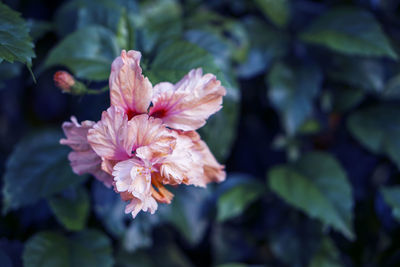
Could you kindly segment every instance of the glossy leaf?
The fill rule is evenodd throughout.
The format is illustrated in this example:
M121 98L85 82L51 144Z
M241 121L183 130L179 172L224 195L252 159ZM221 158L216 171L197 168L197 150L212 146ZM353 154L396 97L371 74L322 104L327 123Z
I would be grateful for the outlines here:
M108 237L101 233L95 230L89 230L80 232L68 238L58 233L49 231L37 233L27 241L23 255L24 267L49 267L53 266L68 267L95 266L102 267L113 266L112 250L111 243Z
M90 204L88 195L86 191L83 187L79 187L75 189L66 190L62 196L56 196L49 199L49 204L51 209L58 220L66 229L73 231L78 231L84 228L89 215Z
M252 179L246 179L246 180L236 185L222 193L218 199L217 206L217 220L221 222L225 221L238 216L244 212L247 207L261 196L264 191L263 185L256 180Z
M328 154L317 152L312 152L303 156L294 165L283 165L275 167L269 171L268 175L270 188L287 202L293 206L303 211L311 217L317 219L339 231L350 240L354 239L352 223L353 216L352 212L353 206L352 191L345 172L337 161L333 157Z
M13 10L6 5L0 2L0 63L4 60L13 63L14 61L18 61L31 66L32 60L35 56L34 49L33 51L34 45L29 34L29 29L28 25L21 17L19 13Z
M278 26L283 27L288 23L290 16L290 0L255 0L255 1L260 8L263 13L275 24Z
M400 169L400 149L399 151L400 143L400 109L392 105L379 105L377 106L373 106L355 111L348 119L348 127L352 135L364 146L373 152L379 154L387 155Z
M4 182L3 193L4 201L3 212L16 209L26 205L33 204L42 198L49 197L72 185L81 183L85 180L86 176L78 176L73 173L69 164L67 156L69 149L59 144L59 141L62 136L57 130L37 133L28 137L20 142L8 159L6 166L6 170L3 178Z
M281 120L284 128L289 135L294 135L299 128L311 114L313 109L312 102L319 91L322 79L322 75L319 69L314 65L302 65L298 67L290 67L282 63L277 63L273 67L268 75L267 80L269 86L268 95L270 101L280 114Z
M300 35L301 39L307 42L327 47L335 51L351 55L370 56L385 56L395 60L398 57L391 45L389 40L383 32L379 23L372 14L365 10L351 7L339 8L332 9L323 14L312 23L308 29Z
M326 237L322 239L319 250L317 251L311 261L309 266L312 267L339 267L343 266L340 259L340 254L338 250L331 239L328 237Z
M395 219L400 222L400 186L395 186L391 187L384 187L380 190L383 195L384 199L389 205L392 209L392 214Z
M110 74L111 66L112 61L119 55L120 51L113 33L109 30L100 26L90 26L81 29L69 35L50 51L44 65L45 68L56 66L64 66L70 69L76 77L85 79L98 81L107 80Z

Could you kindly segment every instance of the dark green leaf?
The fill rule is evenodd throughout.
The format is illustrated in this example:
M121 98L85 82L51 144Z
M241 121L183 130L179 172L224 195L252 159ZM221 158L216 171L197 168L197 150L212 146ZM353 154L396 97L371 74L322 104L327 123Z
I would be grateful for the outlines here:
M311 217L321 220L325 224L331 226L345 235L348 239L354 239L352 227L352 215L353 203L351 189L345 172L336 160L328 154L317 152L312 152L302 157L294 165L281 165L270 170L268 174L269 180L269 185L273 191L290 204L306 213Z
M328 73L329 78L336 82L341 82L353 87L366 90L372 92L381 92L384 87L384 72L383 65L379 62L375 60L369 59L356 59L348 57L342 57L335 55L332 61L332 66Z
M134 15L134 22L137 28L141 32L140 49L141 51L149 53L155 49L157 45L169 40L172 40L180 36L183 30L182 19L182 10L177 0L153 0L151 1L143 1L140 5L140 11Z
M365 92L361 89L349 88L334 88L333 93L333 110L339 112L344 112L349 110L355 107L363 100L365 96Z
M399 222L400 222L400 186L395 186L391 187L385 187L381 188L381 192L383 195L385 201L391 206L392 210L393 217Z
M340 259L340 254L338 250L332 241L329 237L325 237L322 241L319 249L316 253L312 259L310 263L310 267L339 267L343 266Z
M269 85L268 96L272 104L279 112L283 126L289 135L294 135L299 128L311 114L312 110L312 101L319 91L322 79L322 75L319 69L314 65L302 65L298 67L290 67L281 63L277 63L271 70L268 76L268 83Z
M349 117L348 123L348 127L351 133L359 142L370 150L375 153L386 155L400 168L400 110L398 107L390 105L381 105L377 106L373 106L365 109L358 110Z
M247 60L239 66L238 73L241 77L248 78L263 72L268 67L272 64L274 60L283 57L287 52L288 48L289 38L286 33L275 29L260 19L253 17L248 17L244 19L244 23L248 36L250 44L250 50L247 56Z
M244 212L247 207L258 198L261 196L264 191L263 185L255 179L247 179L242 182L236 185L222 193L218 200L217 205L217 220L221 222L228 220L237 216Z
M88 195L86 191L83 187L79 187L76 189L74 188L66 191L63 196L56 196L49 199L49 204L53 213L54 213L59 222L67 229L73 231L77 231L82 230L85 226L89 213L90 204Z
M159 207L158 214L162 221L170 223L175 226L186 239L188 241L192 244L196 244L200 241L204 234L208 224L207 211L210 194L209 190L203 188L187 187L181 187L174 191L175 196L171 204L167 205L160 205Z
M6 166L3 191L4 201L3 211L6 212L11 209L13 210L26 205L33 204L41 198L48 197L53 195L72 185L81 183L85 180L86 176L78 176L73 173L69 165L67 157L69 150L68 148L59 144L59 141L62 136L58 131L48 131L35 134L25 139L18 144L13 152L8 159Z
M255 0L256 3L264 14L267 17L275 24L278 26L282 27L286 26L289 20L290 16L290 0Z
M390 43L389 39L386 37L379 24L372 14L365 10L354 8L336 8L330 10L316 19L306 31L301 34L301 39L310 43L322 45L339 52L352 55L369 56L385 56L394 59L398 58Z
M95 230L89 230L80 232L69 238L55 232L41 232L35 235L27 241L23 255L24 267L51 267L55 266L60 267L71 267L92 266L105 267L113 265L112 250L111 243L107 236Z
M69 35L51 50L45 62L44 68L48 68L53 66L60 65L67 67L79 78L98 81L107 80L110 74L111 64L114 59L119 55L120 51L116 41L115 36L110 30L99 26L88 26L90 27L83 28Z
M4 4L0 2L0 61L5 60L12 63L15 61L18 61L31 66L32 62L32 58L34 58L35 54L33 50L34 46L29 35L29 28L26 22L21 18L19 13L13 10Z

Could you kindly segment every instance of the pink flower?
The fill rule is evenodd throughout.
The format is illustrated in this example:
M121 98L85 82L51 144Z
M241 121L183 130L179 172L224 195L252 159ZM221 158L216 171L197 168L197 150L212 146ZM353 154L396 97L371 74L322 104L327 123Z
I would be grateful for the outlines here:
M125 211L135 217L140 210L154 213L157 208L157 202L164 203L170 203L174 195L166 189L164 185L174 185L185 184L205 187L208 182L220 182L224 180L226 175L223 166L218 163L208 148L206 144L195 130L203 126L208 118L222 107L222 98L227 92L213 74L203 74L201 69L191 70L182 80L175 84L164 82L158 84L153 87L147 78L143 77L140 65L141 54L136 51L122 51L121 56L115 59L112 65L109 82L110 90L111 107L102 113L100 122L87 124L84 141L89 150L97 156L97 168L101 168L102 173L112 177L114 190L121 195L122 200L129 201ZM77 154L75 161L79 161L81 154ZM85 168L82 172L89 172Z
M61 139L60 142L61 144L70 146L73 150L68 156L73 170L76 174L81 175L87 173L91 174L106 185L107 187L111 187L113 181L113 177L102 170L101 167L102 160L93 150L89 144L87 140L87 135L88 131L95 123L91 121L83 121L81 125L80 125L75 117L71 117L71 122L64 122L62 127L67 139Z
M72 88L75 84L75 80L72 75L65 71L57 71L54 75L54 77L53 78L56 85L58 87L64 92L71 92Z

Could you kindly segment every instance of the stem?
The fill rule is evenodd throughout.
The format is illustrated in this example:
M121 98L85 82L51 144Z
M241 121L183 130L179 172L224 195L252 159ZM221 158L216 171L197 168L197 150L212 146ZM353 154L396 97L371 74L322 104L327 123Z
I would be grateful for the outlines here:
M97 90L93 89L87 89L85 93L88 94L92 95L96 95L101 94L109 90L109 86L107 85L102 88Z

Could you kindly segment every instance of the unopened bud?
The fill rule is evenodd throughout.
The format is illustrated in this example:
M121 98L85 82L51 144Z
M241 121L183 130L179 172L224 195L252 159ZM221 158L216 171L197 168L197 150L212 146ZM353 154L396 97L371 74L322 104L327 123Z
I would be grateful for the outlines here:
M72 91L72 87L75 85L75 81L74 77L67 72L65 71L57 71L54 75L54 81L57 87L58 87L64 92L69 93Z
M65 93L69 93L77 95L84 94L87 90L84 84L80 82L75 80L75 79L72 75L65 71L57 71L54 75L54 81L57 87L58 87Z

